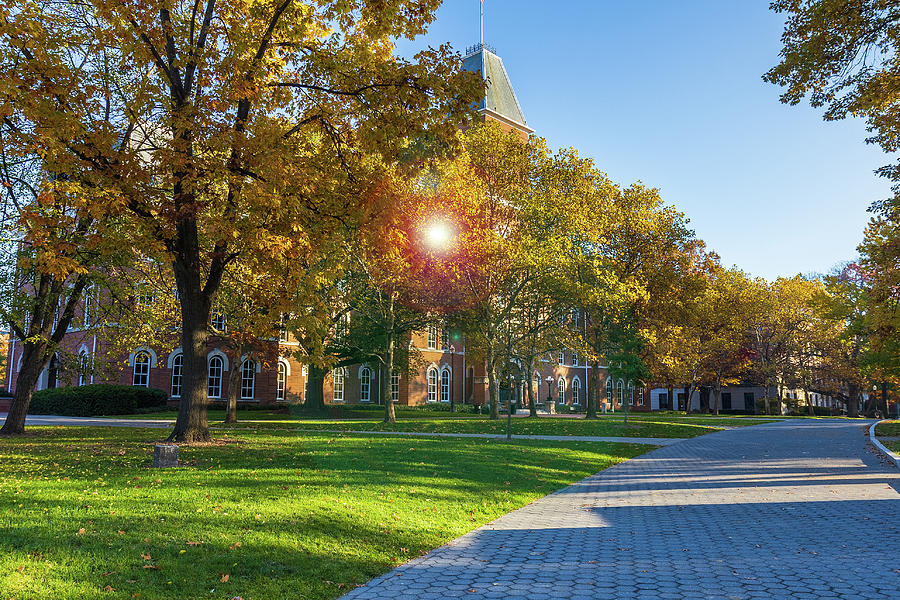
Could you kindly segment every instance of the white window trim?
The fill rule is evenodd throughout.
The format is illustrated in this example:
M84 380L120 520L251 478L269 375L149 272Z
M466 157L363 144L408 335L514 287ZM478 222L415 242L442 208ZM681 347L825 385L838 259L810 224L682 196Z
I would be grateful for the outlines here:
M278 360L276 367L276 402L282 402L286 401L287 376L289 375L289 364L282 360Z
M439 371L436 366L432 365L426 370L426 402L431 403L436 403L439 399L439 390L440 382ZM434 377L434 384L432 387L432 374Z
M366 365L362 365L359 370L358 374L358 378L360 382L360 403L371 403L371 392L373 373L372 369ZM367 397L364 398L363 393L364 389ZM367 375L365 379L363 375ZM364 386L364 381L366 385Z
M132 362L132 387L145 387L149 388L150 380L150 374L153 361L151 355L145 351L137 351ZM145 383L136 383L138 375L138 364L142 365L146 364L146 373L139 373L145 379ZM140 356L147 356L147 363L139 363L136 359Z
M222 356L212 353L208 354L207 373L207 397L211 399L221 399L223 386L224 374L227 369L225 367L225 362ZM211 385L210 386L211 378L211 371L214 360L220 360L221 367L218 375L217 394L214 395L209 393Z
M449 403L452 397L452 391L453 377L451 367L446 366L440 370L438 382L439 392L438 400L443 403ZM447 399L444 401L444 390L443 379L445 372L448 378L447 385Z
M258 372L259 362L248 358L241 361L240 386L240 400L251 400L255 399L255 393L256 373ZM246 373L246 366L252 361L253 364L250 371L249 384L250 396L244 394L248 387L245 384L247 380Z
M179 351L170 355L168 365L172 372L171 374L170 389L170 397L175 398L180 398L183 387L184 361L183 353ZM175 375L176 377L175 368L176 368L175 361L179 358L181 358L180 372L178 373L179 383L178 385L179 389L179 394L174 394L175 382Z

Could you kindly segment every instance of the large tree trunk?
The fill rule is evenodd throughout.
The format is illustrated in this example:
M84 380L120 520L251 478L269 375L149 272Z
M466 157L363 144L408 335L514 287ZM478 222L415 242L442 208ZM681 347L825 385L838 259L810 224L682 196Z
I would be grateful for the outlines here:
M877 399L873 393L869 393L864 403L863 410L864 416L867 418L875 418L876 411L877 405Z
M778 398L778 415L780 416L784 415L784 402L783 398L784 392L783 382L779 380L776 390Z
M237 423L236 410L239 390L241 383L241 374L240 349L232 359L231 371L229 372L225 422L226 424Z
M303 413L322 417L326 411L326 407L324 401L324 382L327 371L320 366L310 364L307 370L307 393L303 407Z
M706 414L710 413L710 404L709 400L710 394L710 389L708 386L700 387L699 401L700 399L700 412Z
M685 415L689 415L691 411L692 396L694 389L693 385L689 385L684 387L685 398L685 402L684 409ZM673 405L675 410L678 410L678 403L677 399L671 399L674 403Z
M168 439L186 443L211 441L207 413L208 393L208 364L207 360L208 340L208 323L210 316L210 302L197 286L196 293L188 295L188 286L183 283L179 286L182 296L182 349L184 361L183 386L175 428Z
M770 415L770 411L769 400L770 396L771 384L769 380L767 380L766 385L765 391L764 408L764 412L766 416Z
M394 402L391 393L391 387L394 357L394 342L393 333L388 332L387 338L384 349L383 362L386 372L386 376L382 378L382 395L385 411L383 419L385 423L396 423L396 416Z
M883 411L882 418L887 419L891 418L890 417L888 399L888 385L886 381L882 380L881 385L881 398L883 405Z
M848 386L849 396L847 403L847 411L849 417L859 417L859 386L854 383L850 383Z
M672 404L675 402L674 395L674 386L672 383L668 383L667 392L668 406L670 410L677 411L677 404ZM651 410L652 408L652 402L651 404Z
M599 385L599 362L595 360L591 365L591 373L589 378L590 384L586 412L586 419L594 419L598 418L597 409L598 405Z
M815 416L815 411L813 405L812 398L809 389L805 387L804 391L807 403L808 409L808 416Z
M489 387L490 419L494 420L499 419L499 411L498 407L499 395L499 381L496 373L493 355L492 354L488 356L487 367L487 371Z
M534 387L533 379L534 365L534 359L530 359L527 366L528 380L527 387L528 393L529 413L529 417L537 417L537 410L536 406L537 402L537 397L540 393L540 386L541 382L539 378L536 390Z
M45 343L37 344L30 342L24 342L21 368L16 379L16 387L5 423L0 430L0 435L19 435L24 434L25 420L31 400L41 372L48 363ZM9 371L12 375L14 367L11 363Z

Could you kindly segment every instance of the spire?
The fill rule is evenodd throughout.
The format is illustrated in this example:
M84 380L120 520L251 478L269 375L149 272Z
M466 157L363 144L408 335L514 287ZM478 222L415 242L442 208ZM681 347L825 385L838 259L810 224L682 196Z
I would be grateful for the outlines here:
M485 84L485 97L476 108L483 118L496 121L509 128L514 129L526 137L535 130L528 126L512 85L501 58L497 55L494 48L484 43L480 43L467 49L462 66L463 70L480 73Z

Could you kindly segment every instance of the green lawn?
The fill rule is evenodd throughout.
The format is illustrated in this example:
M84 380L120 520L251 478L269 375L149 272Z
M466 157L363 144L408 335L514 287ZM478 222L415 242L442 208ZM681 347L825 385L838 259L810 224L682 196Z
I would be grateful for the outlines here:
M900 454L900 440L894 440L892 441L883 441L882 443L889 449L896 453Z
M159 430L104 428L34 428L27 437L0 440L0 587L2 598L244 598L333 598L397 565L548 493L652 447L629 444L518 441L509 444L487 439L409 438L233 431L222 446L182 448L183 469L149 470L153 442L162 436Z
M876 436L900 436L900 421L893 420L880 423L876 426Z
M621 411L600 416L597 420L588 421L580 418L543 416L536 419L518 417L513 420L513 433L520 435L560 435L661 438L688 438L712 432L722 427L739 427L771 422L771 420L722 415L683 415L675 413L633 413L628 416L628 425L624 421L624 415ZM306 419L267 411L238 411L239 423L228 428L241 429L294 429L304 431L390 431L432 433L475 433L504 434L506 430L506 417L493 421L484 416L469 414L458 415L444 412L415 409L399 409L397 423L389 425L383 423L379 414L370 410L354 411L353 415L364 415L368 418L340 419ZM175 419L175 412L129 415L129 418ZM215 427L223 427L224 412L220 410L209 410L210 423Z
M740 426L756 424L763 421L742 420L735 423L712 419L688 417L679 420L672 418L660 420L651 417L637 418L630 416L627 425L621 416L607 416L594 420L543 417L535 419L517 418L512 421L512 432L517 435L560 435L661 438L689 438L719 430L715 426ZM234 428L291 428L305 431L324 430L353 431L391 431L433 433L477 433L504 434L506 430L506 419L490 420L485 417L453 418L447 417L400 420L394 424L386 424L378 419L356 420L319 420L273 421L265 423L238 423Z

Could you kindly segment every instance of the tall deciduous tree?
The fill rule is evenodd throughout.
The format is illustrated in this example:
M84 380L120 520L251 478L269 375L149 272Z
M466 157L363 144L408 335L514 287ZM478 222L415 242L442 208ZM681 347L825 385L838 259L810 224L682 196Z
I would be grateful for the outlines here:
M477 78L459 73L459 57L445 48L424 50L411 63L392 56L392 39L422 34L440 3L436 0L344 0L304 2L298 0L170 2L92 2L20 0L0 8L0 42L4 64L0 82L4 118L13 112L30 125L22 131L34 152L66 158L55 170L60 181L70 174L88 171L99 193L92 208L97 214L122 213L132 220L144 250L172 266L181 304L184 386L173 437L181 442L209 439L206 415L206 353L210 312L226 272L240 256L277 250L301 258L315 251L359 211L380 169L406 148L407 140L427 129L436 137L451 137L479 92Z

